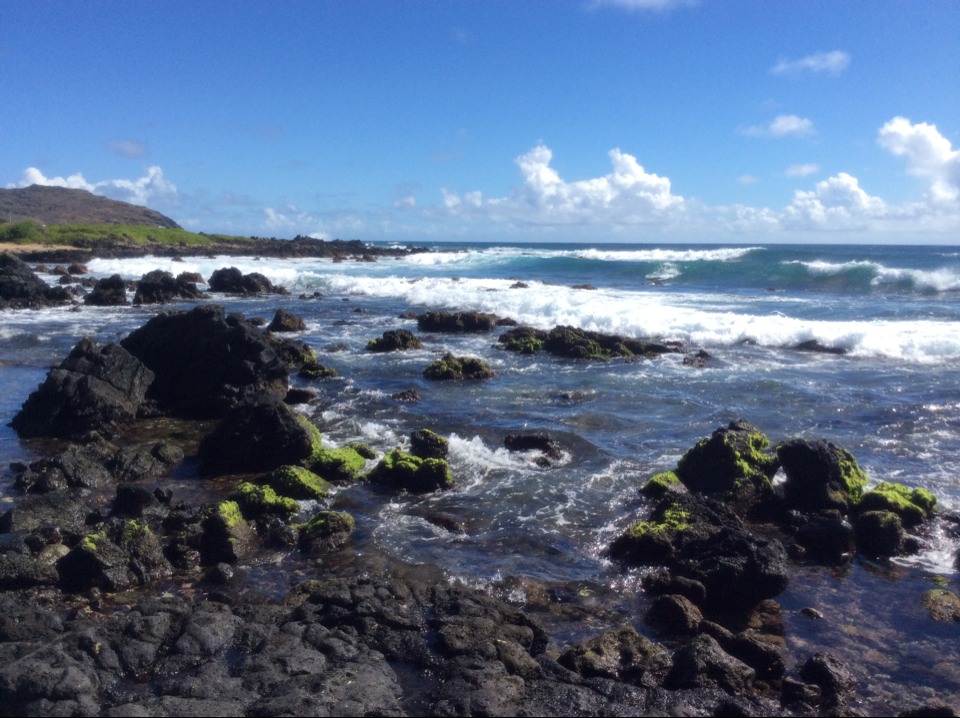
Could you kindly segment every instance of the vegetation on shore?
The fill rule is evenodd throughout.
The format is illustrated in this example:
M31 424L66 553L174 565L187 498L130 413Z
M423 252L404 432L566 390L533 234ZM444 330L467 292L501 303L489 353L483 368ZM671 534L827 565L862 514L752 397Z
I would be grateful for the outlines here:
M159 244L175 246L200 246L230 243L235 244L252 242L254 238L214 234L195 233L183 229L134 225L96 224L43 224L30 218L12 222L0 222L0 242L25 245L36 244L79 247L94 247L106 244L138 245Z

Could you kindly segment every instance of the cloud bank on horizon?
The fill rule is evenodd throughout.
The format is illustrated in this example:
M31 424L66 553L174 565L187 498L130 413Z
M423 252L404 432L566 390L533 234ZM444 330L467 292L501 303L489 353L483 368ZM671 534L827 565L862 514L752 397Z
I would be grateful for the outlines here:
M909 14L816 0L785 6L709 0L560 0L548 14L531 5L475 6L295 3L260 13L244 7L226 17L209 5L170 0L181 12L140 12L116 0L89 9L53 0L62 13L37 13L27 5L5 9L11 27L35 21L64 51L41 66L28 64L16 32L0 56L9 66L13 105L0 122L0 187L36 184L71 187L160 210L191 230L240 234L358 238L376 241L692 241L955 242L960 235L960 93L949 78L960 74L960 39L947 28L960 19L960 5L932 0ZM110 44L90 42L112 23L129 30Z

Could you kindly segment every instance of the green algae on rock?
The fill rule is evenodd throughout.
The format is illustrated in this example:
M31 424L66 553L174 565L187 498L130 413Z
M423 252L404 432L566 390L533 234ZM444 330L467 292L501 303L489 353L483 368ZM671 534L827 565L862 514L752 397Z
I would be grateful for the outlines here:
M355 527L355 520L350 514L338 511L320 511L309 521L299 526L298 543L300 550L310 555L315 556L341 548L347 543Z
M366 461L376 456L369 448L362 444L352 444L340 448L332 449L319 449L313 456L313 461L309 466L310 470L327 481L334 483L347 483L355 481L360 478L366 466Z
M934 495L927 490L920 488L909 488L901 484L889 482L881 482L874 488L864 493L857 505L858 512L877 511L889 511L898 515L906 528L910 528L918 525L933 514L937 505L937 501Z
M273 471L264 478L265 482L282 495L301 500L321 500L328 496L332 488L328 482L313 472L305 468L297 466L283 466Z
M667 471L656 474L647 481L641 489L641 493L651 499L660 499L668 492L682 487L682 483L674 471Z
M494 376L494 372L488 364L477 358L471 357L456 357L448 352L440 359L432 363L424 370L423 375L426 379L435 380L472 380L487 379Z
M438 458L429 458L425 459L394 449L386 454L368 475L369 480L393 490L404 490L414 493L424 493L440 489L447 489L453 487L453 479L446 461Z
M259 485L244 481L238 488L234 496L244 516L251 519L259 520L274 516L285 518L295 515L300 512L300 505L292 498L280 495L269 485Z

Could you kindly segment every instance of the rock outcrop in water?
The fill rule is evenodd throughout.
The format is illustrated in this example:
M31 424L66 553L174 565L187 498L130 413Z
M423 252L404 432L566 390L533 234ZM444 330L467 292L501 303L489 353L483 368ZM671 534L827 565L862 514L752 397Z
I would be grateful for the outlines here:
M36 308L66 304L72 300L72 296L61 286L51 287L34 273L25 262L12 254L3 251L0 255L0 309Z

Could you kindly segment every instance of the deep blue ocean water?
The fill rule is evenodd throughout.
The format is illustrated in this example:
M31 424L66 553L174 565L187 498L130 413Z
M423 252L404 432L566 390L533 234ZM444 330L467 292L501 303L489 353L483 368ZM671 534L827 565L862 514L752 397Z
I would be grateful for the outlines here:
M456 490L419 498L384 499L361 488L343 490L334 502L358 516L357 553L436 571L445 577L492 589L521 604L541 589L569 597L578 618L545 616L557 640L578 638L626 622L643 629L639 572L624 572L602 559L603 547L647 508L636 490L653 473L672 468L683 453L716 428L743 417L761 429L773 443L794 437L825 438L850 450L873 482L892 481L932 489L945 512L960 512L960 248L911 246L439 245L440 251L372 262L231 258L95 260L87 265L95 277L116 273L133 280L154 269L200 272L204 277L224 265L261 273L289 289L292 295L241 299L210 295L231 309L269 320L279 306L305 318L309 329L300 336L342 377L315 385L320 398L305 409L331 446L361 440L381 452L407 444L410 431L424 426L449 437ZM956 542L939 522L920 555L883 565L858 560L842 571L808 566L781 597L792 655L828 649L852 662L876 711L903 690L960 700L960 627L932 622L919 605L920 594L940 581L957 591ZM422 335L424 350L384 355L365 352L366 343L389 329L416 329L416 322L400 315L440 309L486 311L545 329L564 324L610 333L681 341L690 354L702 349L711 356L704 368L685 366L681 354L640 361L584 362L515 355L498 348L494 335ZM194 306L182 303L171 307L57 309L0 314L0 411L5 425L48 371L86 333L103 342L117 341L161 310ZM424 367L445 351L480 357L492 365L497 377L481 383L431 383L420 377ZM563 460L545 469L529 456L508 453L502 442L508 433L547 431L563 445ZM0 426L0 461L29 460L34 449ZM455 515L467 525L465 533L450 533L424 517L441 513ZM793 348L810 339L845 354L810 353ZM400 404L390 395L412 387L423 400ZM805 605L824 611L821 623L798 617ZM249 580L283 581L267 566ZM7 502L16 498L8 479L0 488ZM318 291L323 299L299 299Z

